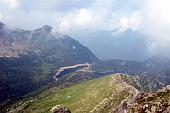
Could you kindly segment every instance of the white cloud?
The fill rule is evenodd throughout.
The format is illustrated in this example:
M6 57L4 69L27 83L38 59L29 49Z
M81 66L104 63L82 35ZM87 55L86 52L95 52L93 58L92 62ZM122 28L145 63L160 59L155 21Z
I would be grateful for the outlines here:
M121 17L118 23L118 26L121 32L122 31L123 32L127 30L127 29L131 29L135 31L139 29L140 22L141 20L139 16L138 17L137 12L133 12L135 13L132 13L132 15L128 17L127 16L125 17Z
M145 2L142 10L143 14L143 22L142 20L143 27L142 31L147 35L148 35L148 41L151 46L152 44L152 47L150 49L151 53L156 54L160 54L169 55L170 45L170 15L169 10L170 12L170 1L168 0L145 0Z
M9 20L12 18L8 15L1 13L0 14L0 21Z
M68 18L70 17L65 17L61 19L63 20L62 21L60 20L59 19L57 28L59 32L64 33L68 32L70 30L71 26L71 19Z
M121 10L118 10L118 14L115 14L115 12L113 12L113 18L112 16L111 20L107 20L106 23L102 29L111 31L114 36L118 35L118 34L122 33L128 29L132 29L131 30L140 32L146 35L147 37L146 39L148 43L148 47L147 47L151 54L155 55L156 54L160 54L169 55L170 49L170 12L169 14L170 8L170 1L168 0L142 0L144 1L139 0L137 4L141 4L141 7L137 9L139 10L135 10L129 11L131 12L126 11L122 13Z
M124 14L124 15L117 18L117 19L113 18L116 16L118 15L114 15L114 16L108 23L103 26L105 27L102 27L102 30L106 30L111 31L114 36L115 36L126 31L126 30L130 29L134 31L136 31L140 29L141 25L141 21L142 21L140 16L140 12L138 11L133 11L135 12L131 12L130 14Z
M84 9L80 9L78 12L78 13L75 18L75 22L79 25L86 25L90 23L91 20L92 22L92 15L90 11L86 9L82 8Z
M0 12L0 21L2 21L3 17L3 16Z
M95 23L92 17L92 12L90 10L83 8L79 9L78 9L72 12L67 13L69 14L64 15L59 18L56 19L56 23L57 23L56 29L60 30L58 31L61 32L68 33L71 29L82 28L87 29L85 28L90 28L93 22L94 23Z
M111 15L110 13L112 13L112 5L115 0L104 0L106 1L98 0L94 0L88 8L82 8L76 9L72 11L67 13L58 19L57 17L57 25L56 29L61 29L59 30L67 33L71 30L75 32L79 32L79 30L86 31L86 30L93 31L101 29L101 28L103 25L110 17L107 17Z
M2 7L6 7L10 9L15 9L19 7L20 1L18 0L0 0L0 6Z

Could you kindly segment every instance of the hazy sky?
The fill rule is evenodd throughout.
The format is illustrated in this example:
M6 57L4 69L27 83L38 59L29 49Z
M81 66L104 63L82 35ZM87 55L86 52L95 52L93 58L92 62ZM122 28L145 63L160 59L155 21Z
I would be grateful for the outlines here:
M139 32L147 36L146 40L149 46L146 46L151 53L156 54L156 53L165 54L170 53L170 0L0 0L0 21L1 21L11 26L23 28L28 29L34 29L42 26L46 24L53 26L55 28L54 30L75 36L76 36L85 31L86 34L94 32L104 31L108 31L112 34L114 38L118 35L124 32L129 29L136 32ZM88 41L88 34L87 36L86 36Z

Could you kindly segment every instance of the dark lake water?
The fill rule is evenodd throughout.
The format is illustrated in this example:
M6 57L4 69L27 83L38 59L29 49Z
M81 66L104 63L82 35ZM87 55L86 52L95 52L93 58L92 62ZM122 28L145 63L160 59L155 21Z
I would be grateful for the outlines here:
M71 68L67 68L62 71L57 75L56 74L55 78L60 78L68 74L76 71L82 68L87 67L87 65L82 65L84 66L79 66ZM119 73L120 72L110 71L111 72L105 71L107 72L92 72L95 74L100 77L101 76L103 76L115 73Z
M55 76L58 78L63 77L63 76L76 71L82 68L86 67L88 66L76 66L78 67L64 69L64 71L62 71L57 75Z

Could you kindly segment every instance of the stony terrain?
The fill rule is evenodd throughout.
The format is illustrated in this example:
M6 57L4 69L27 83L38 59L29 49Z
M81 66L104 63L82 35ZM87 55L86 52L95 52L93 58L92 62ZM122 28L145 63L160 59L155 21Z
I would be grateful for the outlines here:
M154 93L140 93L140 94L135 97L137 98L135 98L133 103L129 104L128 109L129 112L132 113L169 113L170 111L170 86L166 86Z

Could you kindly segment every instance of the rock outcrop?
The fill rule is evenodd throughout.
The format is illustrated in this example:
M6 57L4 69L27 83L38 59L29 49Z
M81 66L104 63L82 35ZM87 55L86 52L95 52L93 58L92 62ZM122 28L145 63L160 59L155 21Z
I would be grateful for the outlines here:
M154 93L141 93L138 95L136 97L133 103L129 104L127 111L131 113L170 113L170 86L166 86L168 87L164 87L160 90Z
M71 113L71 111L67 108L64 106L58 105L54 107L51 109L51 112L53 113Z

